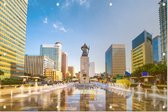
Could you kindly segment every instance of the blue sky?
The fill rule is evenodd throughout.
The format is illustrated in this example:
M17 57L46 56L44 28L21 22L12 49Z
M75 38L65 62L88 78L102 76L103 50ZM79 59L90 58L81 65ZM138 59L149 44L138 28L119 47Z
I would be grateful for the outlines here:
M129 70L131 69L131 41L144 30L150 32L154 37L159 34L159 16L158 12L159 6L158 4L159 0L29 0L28 10L27 25L26 50L26 54L31 55L39 55L40 51L40 45L50 43L50 44L54 43L58 41L62 43L63 47L63 51L67 52L68 54L69 65L74 66L78 72L80 65L80 57L82 52L80 48L85 42L91 47L89 56L91 61L95 62L96 72L105 72L105 52L111 44L126 44L126 69ZM112 3L112 6L109 4Z

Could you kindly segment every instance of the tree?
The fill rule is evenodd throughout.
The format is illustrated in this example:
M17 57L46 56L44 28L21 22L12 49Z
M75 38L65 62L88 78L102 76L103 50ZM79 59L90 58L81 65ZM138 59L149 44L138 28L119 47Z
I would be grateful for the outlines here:
M13 77L9 78L5 78L3 81L2 79L2 85L7 85L18 84L22 84L22 79L20 78Z
M167 65L165 64L158 63L160 64L149 64L143 65L143 66L136 69L132 74L133 77L137 77L140 78L143 71L144 72L148 72L150 76L156 76L157 78L158 74L160 78L162 83L165 83L167 79Z

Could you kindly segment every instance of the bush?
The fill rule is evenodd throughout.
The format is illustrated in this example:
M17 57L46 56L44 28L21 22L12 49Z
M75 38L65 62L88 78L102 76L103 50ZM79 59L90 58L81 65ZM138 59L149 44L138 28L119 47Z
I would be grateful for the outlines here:
M120 80L116 80L116 83L125 85L125 86L129 87L131 84L131 82L127 79L118 79Z
M11 77L12 78L7 78L1 81L2 85L9 85L18 84L22 84L22 79L21 78L17 78Z

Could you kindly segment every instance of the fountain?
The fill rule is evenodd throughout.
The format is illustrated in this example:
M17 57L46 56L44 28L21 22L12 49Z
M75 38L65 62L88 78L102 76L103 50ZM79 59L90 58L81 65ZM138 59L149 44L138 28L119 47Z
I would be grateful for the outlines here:
M38 83L36 78L35 81L35 87L38 87Z
M21 85L20 90L20 94L19 94L14 97L27 97L29 95L25 94L24 93L24 87L25 86Z
M136 92L138 95L137 99L139 100L137 101L141 101L142 97L141 95L144 94L142 91L141 83L139 83L137 87L137 92Z
M145 89L145 98L147 98L147 89Z
M160 102L158 98L157 100L155 96L152 100L152 102L154 109L155 109L157 105L159 105Z
M31 94L31 89L30 84L28 88L28 93Z
M141 91L143 90L141 86L141 83L139 83L137 87L137 92L135 93L140 94L145 94Z
M11 100L13 97L13 90L11 90Z
M156 94L156 91L158 91L158 89L155 83L154 84L151 88L153 92L153 94Z
M164 91L162 95L161 95L159 90L156 85L155 83L151 88L152 89L152 93L148 95L154 98L158 97L157 98L167 99L167 96L165 88L163 91Z
M35 85L34 90L35 91L31 94L40 94L40 92L38 92L38 85Z

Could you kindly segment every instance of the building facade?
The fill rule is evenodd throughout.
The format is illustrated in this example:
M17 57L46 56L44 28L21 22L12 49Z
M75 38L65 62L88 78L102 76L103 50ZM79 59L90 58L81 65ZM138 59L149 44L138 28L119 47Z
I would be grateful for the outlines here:
M59 42L54 43L56 44L45 44L41 45L40 50L40 55L43 56L47 56L53 60L55 61L56 65L55 67L57 71L61 71L62 57L62 44Z
M61 70L63 75L63 79L66 79L68 71L68 57L67 53L63 52L62 53L62 65Z
M136 70L137 68L142 66L146 64L153 63L153 59L152 44L152 35L146 31L144 31L134 39L132 41L132 52L131 50L132 54L132 72Z
M46 68L44 71L45 77L46 75L47 80L53 82L53 81L57 81L58 79L56 75L56 70L54 69Z
M0 79L8 78L12 76L17 76L24 75L24 61L25 49L26 31L27 15L27 11L28 1L26 0L0 0Z
M105 54L105 70L107 75L113 77L114 77L119 74L124 75L126 69L126 65L125 52L125 45L121 44L112 44L107 50Z
M152 42L153 52L153 59L154 63L157 63L161 61L161 37L159 36L155 36L157 37L153 38Z
M89 67L89 77L91 77L95 76L95 63L94 62L90 62Z
M51 82L56 81L62 81L63 77L62 79L62 72L58 71L54 70L56 69L46 68L44 71L44 75L45 75L48 81L53 81Z
M45 74L45 69L54 69L55 63L53 60L46 56L27 56L26 54L25 59L25 73L28 74L32 75L33 76L44 76Z
M73 66L68 66L68 72L69 72L71 77L75 76L75 71Z
M161 54L162 60L162 61L166 62L167 58L167 0L161 0L159 3L159 14L160 28L161 42L161 52L162 56Z

